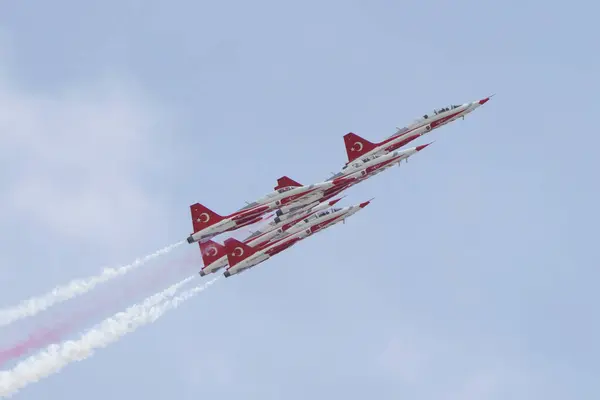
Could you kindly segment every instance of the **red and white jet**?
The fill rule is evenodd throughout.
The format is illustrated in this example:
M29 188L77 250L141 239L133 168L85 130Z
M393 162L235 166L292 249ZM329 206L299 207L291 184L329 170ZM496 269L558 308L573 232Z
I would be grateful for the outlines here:
M276 217L272 223L273 224L277 224L283 221L290 220L299 216L304 215L310 210L336 196L344 191L348 187L348 183L352 181L352 179L348 179L344 176L340 176L339 178L330 179L324 182L331 182L333 185L326 189L314 194L313 196L309 196L292 203L281 206L276 212ZM278 186L282 186L283 182L290 181L297 182L286 176L278 179Z
M340 199L324 202L315 207L287 222L283 221L276 224L271 223L264 228L255 232L244 240L243 243L248 245L257 247L274 240L281 236L300 222L309 218L319 212L335 205ZM210 239L206 241L199 242L199 246L203 261L204 266L199 273L201 277L215 272L228 265L227 257L224 246Z
M262 220L265 214L277 208L277 206L273 203L246 208L226 216L222 216L213 211L200 203L197 203L190 206L192 221L194 232L187 239L188 243L192 243L207 240L222 233L235 230L250 225L254 224Z
M317 217L308 222L303 225L303 229L297 232L260 246L255 247L241 242L233 238L229 238L225 240L224 245L229 265L224 273L225 278L240 273L256 265L289 248L301 240L313 234L329 227L346 219L368 205L371 201L367 201L360 204L318 213Z
M432 143L421 145L400 151L396 151L364 162L362 161L345 166L343 170L329 178L330 180L339 179L346 179L345 189L349 188L378 174L396 165L400 165L403 160L408 161L408 158L424 149Z
M256 207L260 205L275 203L276 207L287 207L291 208L309 204L321 199L324 197L324 193L343 184L344 180L330 181L325 181L305 186L286 176L282 176L277 181L277 186L274 187L274 191L266 195L257 201L250 203L242 209Z
M358 159L372 159L378 156L391 152L404 146L410 142L433 130L465 116L487 102L492 96L480 100L460 105L453 105L435 110L432 115L426 115L403 128L398 128L395 134L378 143L371 142L351 132L344 135L344 139L348 160L346 165Z
M199 203L190 206L194 232L187 238L188 244L209 239L222 233L235 230L259 222L266 213L278 209L279 215L312 204L317 205L326 195L334 192L346 183L345 178L336 179L317 183L307 186L302 185L285 176L278 179L278 184L273 192L233 213L223 217Z
M402 150L396 151L371 159L365 158L346 165L342 169L342 171L329 178L331 180L335 179L346 178L348 187L355 185L359 181L365 180L373 176L394 165L399 165L404 160L408 161L408 158L419 152L434 142Z

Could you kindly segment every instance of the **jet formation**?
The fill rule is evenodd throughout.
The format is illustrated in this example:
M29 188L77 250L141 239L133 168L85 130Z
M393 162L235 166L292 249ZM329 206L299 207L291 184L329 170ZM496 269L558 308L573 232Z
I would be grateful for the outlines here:
M204 265L198 273L203 276L224 270L223 275L227 277L246 271L295 245L299 242L350 217L366 207L374 199L345 207L335 207L342 197L337 197L349 188L372 177L422 151L432 143L401 149L409 143L430 132L465 116L489 101L491 96L477 101L440 108L414 121L406 127L398 128L394 134L379 142L372 142L352 132L343 136L347 156L347 160L340 171L324 181L306 185L302 184L287 176L280 177L272 192L228 215L220 215L198 202L190 206L193 231L187 239L189 244L198 243ZM220 244L215 238L220 235L260 223L265 224L242 241L229 237Z

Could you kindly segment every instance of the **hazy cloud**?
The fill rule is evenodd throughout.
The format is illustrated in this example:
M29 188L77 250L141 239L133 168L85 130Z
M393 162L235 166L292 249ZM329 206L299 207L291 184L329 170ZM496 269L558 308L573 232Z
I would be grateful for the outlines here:
M39 93L22 88L5 71L0 77L0 108L1 156L4 172L0 203L2 221L13 217L26 222L31 235L46 227L51 235L58 234L70 239L98 240L106 243L115 242L115 233L122 237L129 237L161 219L161 203L144 188L143 174L152 172L154 158L159 147L155 129L166 116L141 91L129 82L111 77L87 84L73 83L60 93Z

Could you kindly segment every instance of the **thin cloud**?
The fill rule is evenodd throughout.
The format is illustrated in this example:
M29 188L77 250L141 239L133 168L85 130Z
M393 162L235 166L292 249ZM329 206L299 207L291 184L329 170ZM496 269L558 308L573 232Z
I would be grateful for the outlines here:
M32 232L48 229L51 234L63 236L68 239L102 241L106 243L117 243L115 235L126 238L157 224L163 213L160 201L149 193L140 182L140 178L152 170L154 161L160 153L160 140L155 129L168 117L132 85L119 79L107 79L88 85L74 85L58 94L35 93L19 87L8 75L0 73L0 158L4 167L4 184L0 189L0 220L17 219Z

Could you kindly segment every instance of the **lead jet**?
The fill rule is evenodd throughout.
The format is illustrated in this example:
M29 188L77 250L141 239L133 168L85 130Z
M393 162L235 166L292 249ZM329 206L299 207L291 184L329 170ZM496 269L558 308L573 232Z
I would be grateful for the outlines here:
M300 231L288 235L265 245L255 247L241 242L233 238L229 238L225 240L224 245L229 265L224 273L226 278L247 270L263 262L277 254L289 248L298 242L313 234L345 220L368 205L370 201L359 204L333 210L321 213L313 220L306 223Z
M244 243L253 246L259 246L274 240L292 228L298 223L304 220L305 221L315 215L319 212L335 205L342 198L323 203L311 209L307 213L287 222L283 221L273 225L269 224L263 229L257 231L242 241ZM199 242L199 246L204 266L199 273L201 277L215 272L228 265L227 257L224 246L210 239L205 241Z
M260 199L227 216L222 216L199 203L190 206L194 232L187 239L188 243L205 241L222 233L232 231L259 222L263 216L273 210L278 209L278 216L290 211L313 204L317 204L325 197L325 193L334 193L346 183L345 178L336 179L305 186L298 183L285 176L279 179L274 191Z
M378 143L371 142L351 132L343 136L348 159L346 165L358 159L372 159L378 156L386 154L402 147L423 135L460 118L464 118L465 116L489 101L491 96L480 100L460 105L453 105L435 110L431 114L427 114L407 126L402 128L398 128L395 134Z

